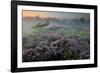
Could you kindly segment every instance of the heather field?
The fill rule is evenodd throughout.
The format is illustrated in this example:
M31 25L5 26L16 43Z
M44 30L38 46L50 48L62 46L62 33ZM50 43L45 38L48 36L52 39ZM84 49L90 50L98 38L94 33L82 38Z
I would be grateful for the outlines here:
M37 16L29 17L23 17L23 21L22 23L23 29L22 27L23 32L22 41L22 60L23 62L46 61L69 60L74 60L89 59L90 57L90 25L89 14L78 14L72 13L75 14L69 17L67 16L71 14L65 13L58 13L60 15L57 15L57 13L53 13L48 12L50 16L46 16L44 17L38 13ZM44 12L40 13L43 14L43 13Z

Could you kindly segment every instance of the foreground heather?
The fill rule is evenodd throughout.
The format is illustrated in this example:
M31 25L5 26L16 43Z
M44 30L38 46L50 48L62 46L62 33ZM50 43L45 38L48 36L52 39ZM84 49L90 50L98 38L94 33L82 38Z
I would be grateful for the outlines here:
M22 61L25 62L41 61L47 61L62 60L76 60L85 59L89 59L90 57L90 42L88 38L82 38L74 36L69 36L71 37L67 37L51 38L54 39L48 42L44 43L41 41L39 41L40 43L34 46L34 44L30 46L25 46L22 50L22 56L23 54L22 58ZM49 40L50 39L46 39L45 41Z

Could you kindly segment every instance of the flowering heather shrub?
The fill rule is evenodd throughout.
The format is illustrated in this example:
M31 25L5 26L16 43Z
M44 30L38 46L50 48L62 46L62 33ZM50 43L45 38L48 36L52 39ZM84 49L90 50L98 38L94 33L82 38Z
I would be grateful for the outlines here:
M38 44L34 47L30 46L33 48L28 48L27 45L25 49L25 46L22 50L22 54L23 62L27 62L38 61L45 61L60 60L74 60L85 59L89 59L90 57L90 44L89 39L86 39L80 38L76 36L73 36L69 37L62 37L58 39L59 38L53 37L52 36L53 40L52 39L50 40L52 41L48 41L46 40L50 39L49 37L45 38L46 41L41 40L43 41L41 41L39 40ZM37 42L36 40L35 42ZM32 45L34 46L34 44Z

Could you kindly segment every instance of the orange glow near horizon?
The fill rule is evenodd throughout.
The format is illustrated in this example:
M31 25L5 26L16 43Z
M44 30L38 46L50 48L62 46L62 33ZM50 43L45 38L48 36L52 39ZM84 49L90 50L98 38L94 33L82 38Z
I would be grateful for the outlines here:
M40 12L36 12L24 10L22 12L22 17L34 17L39 16L41 18L48 18L48 15L46 13Z

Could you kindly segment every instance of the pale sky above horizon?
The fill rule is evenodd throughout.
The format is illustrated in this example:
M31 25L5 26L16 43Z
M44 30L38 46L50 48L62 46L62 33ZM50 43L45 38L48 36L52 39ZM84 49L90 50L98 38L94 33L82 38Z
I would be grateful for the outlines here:
M38 16L42 18L46 18L50 17L59 18L69 19L80 18L82 17L88 19L90 18L90 14L88 13L81 13L67 12L53 12L43 11L39 11L27 10L23 10L22 13L23 17L34 17Z

